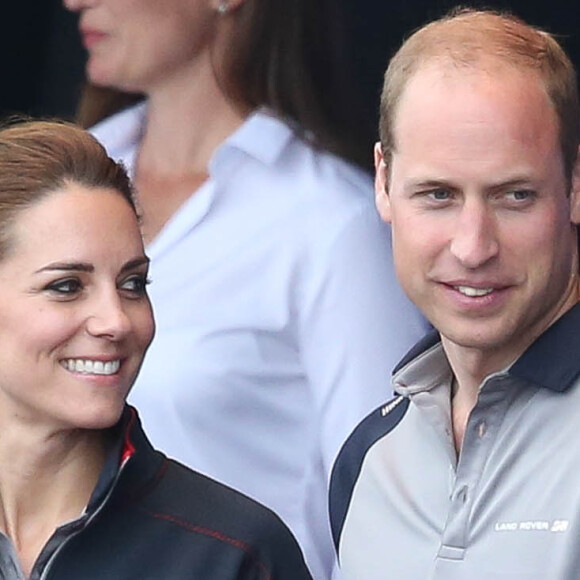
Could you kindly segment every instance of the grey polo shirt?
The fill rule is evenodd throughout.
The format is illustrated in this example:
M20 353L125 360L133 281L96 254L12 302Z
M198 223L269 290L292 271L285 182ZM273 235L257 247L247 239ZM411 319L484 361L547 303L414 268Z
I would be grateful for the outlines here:
M487 377L480 387L478 402L470 415L460 456L455 453L451 427L450 398L451 371L437 335L432 335L420 343L397 369L392 380L399 396L367 417L346 442L335 464L331 480L330 507L334 539L345 580L579 580L580 572L580 305L576 305L552 326L508 369Z

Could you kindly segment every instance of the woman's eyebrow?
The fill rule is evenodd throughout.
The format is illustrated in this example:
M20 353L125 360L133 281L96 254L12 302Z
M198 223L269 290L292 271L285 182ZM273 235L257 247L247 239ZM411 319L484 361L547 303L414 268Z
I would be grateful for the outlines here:
M130 261L123 265L120 272L125 272L125 271L134 269L144 265L149 265L150 259L146 256L141 256L143 257L136 258Z
M95 268L92 264L83 262L53 262L41 268L34 273L38 273L52 271L77 271L90 273L94 272ZM129 261L121 267L121 273L144 265L148 265L150 261L148 257L139 257Z
M47 265L39 269L34 273L39 273L49 271L71 271L94 272L94 267L91 263L77 262L55 262Z

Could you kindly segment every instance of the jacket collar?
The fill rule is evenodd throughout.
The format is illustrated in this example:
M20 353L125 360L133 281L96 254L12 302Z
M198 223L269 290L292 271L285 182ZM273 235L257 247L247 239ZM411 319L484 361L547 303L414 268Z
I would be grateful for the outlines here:
M142 487L148 486L158 473L166 459L164 455L154 450L144 432L136 409L126 403L122 416L115 426L111 428L111 444L100 476L87 508L87 512L92 513L110 496L113 486L115 495L128 493L135 494Z

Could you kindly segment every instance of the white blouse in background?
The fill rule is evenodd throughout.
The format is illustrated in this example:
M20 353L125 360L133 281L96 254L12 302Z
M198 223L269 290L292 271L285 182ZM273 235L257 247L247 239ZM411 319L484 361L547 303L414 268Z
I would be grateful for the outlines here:
M335 560L327 516L327 483L334 458L344 440L361 418L390 397L390 372L400 357L425 332L425 323L401 292L393 271L389 230L376 215L371 177L336 157L316 150L300 140L286 124L260 110L252 115L215 153L210 164L210 179L189 198L146 250L152 261L150 293L158 329L130 399L141 414L145 429L155 446L184 463L251 496L276 511L296 534L315 579L330 579ZM138 105L102 122L92 131L115 159L122 159L131 173L144 124L146 105Z

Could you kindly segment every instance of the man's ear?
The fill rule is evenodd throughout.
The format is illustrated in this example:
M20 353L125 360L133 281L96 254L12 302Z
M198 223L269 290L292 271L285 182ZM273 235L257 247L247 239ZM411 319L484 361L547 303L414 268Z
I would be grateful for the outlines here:
M580 225L580 147L573 168L571 179L570 202L570 221L576 225Z
M376 142L374 149L375 175L375 201L377 209L381 217L385 222L390 223L391 221L391 216L390 199L388 193L388 169L385 162L380 142Z

